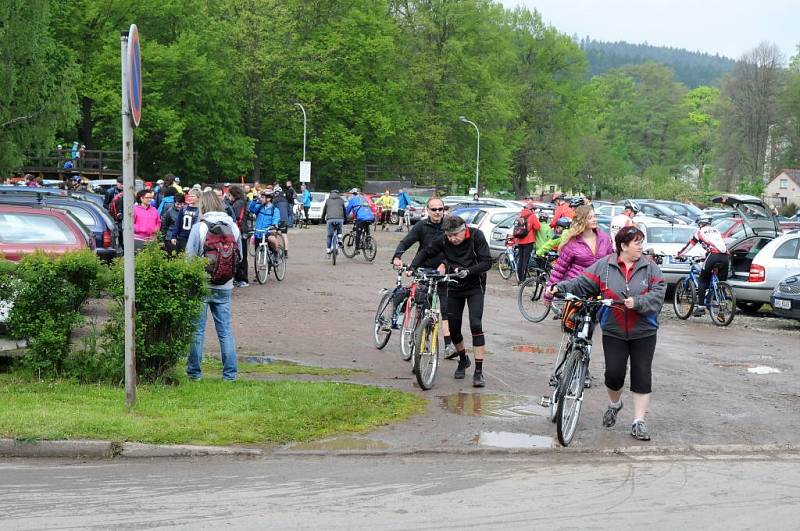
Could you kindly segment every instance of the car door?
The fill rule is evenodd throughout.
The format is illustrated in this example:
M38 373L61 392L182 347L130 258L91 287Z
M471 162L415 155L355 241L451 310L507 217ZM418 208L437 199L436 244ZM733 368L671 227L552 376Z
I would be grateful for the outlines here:
M800 234L798 237L789 239L782 243L775 251L773 257L773 261L777 274L774 280L779 281L794 274L800 273ZM772 277L771 273L769 276Z

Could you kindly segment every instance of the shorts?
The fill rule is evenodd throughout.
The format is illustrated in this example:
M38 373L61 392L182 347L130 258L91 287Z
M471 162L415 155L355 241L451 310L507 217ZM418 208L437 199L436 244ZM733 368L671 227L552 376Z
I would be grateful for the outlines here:
M281 222L278 227L279 232L283 234L287 234L288 232L288 226L285 222Z
M398 209L397 213L398 217L398 219L404 219L405 209Z

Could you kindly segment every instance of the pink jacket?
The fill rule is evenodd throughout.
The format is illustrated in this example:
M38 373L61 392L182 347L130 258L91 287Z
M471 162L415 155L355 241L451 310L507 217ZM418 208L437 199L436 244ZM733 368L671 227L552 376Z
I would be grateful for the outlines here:
M155 238L160 226L160 217L156 208L151 206L145 207L138 204L134 206L134 238L141 240L150 240Z
M585 269L592 265L599 259L613 253L613 249L609 235L602 230L594 229L597 236L596 243L596 252L593 254L589 246L580 235L559 248L559 255L548 281L548 285L552 285L564 280L569 280L583 273Z

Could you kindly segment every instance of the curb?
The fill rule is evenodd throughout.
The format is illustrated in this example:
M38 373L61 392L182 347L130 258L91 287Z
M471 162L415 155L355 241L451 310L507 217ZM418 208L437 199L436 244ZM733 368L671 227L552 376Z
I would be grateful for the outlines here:
M186 445L163 445L136 443L126 443L122 443L122 448L119 456L125 458L149 458L182 457L221 456L261 456L265 454L264 450L258 449L229 446L208 446Z
M40 440L34 440L0 439L0 457L70 457L79 458L83 457L94 458L112 458L119 453L120 445L111 441L81 440L54 441Z

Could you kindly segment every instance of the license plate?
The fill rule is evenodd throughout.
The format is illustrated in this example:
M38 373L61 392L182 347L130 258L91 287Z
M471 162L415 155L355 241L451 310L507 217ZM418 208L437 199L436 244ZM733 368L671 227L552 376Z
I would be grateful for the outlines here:
M672 264L680 264L685 265L686 263L685 261L675 258L677 257L671 256L669 258L669 263Z
M775 298L774 303L775 308L790 310L791 308L791 300L776 299Z

